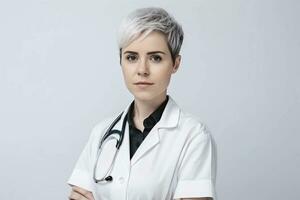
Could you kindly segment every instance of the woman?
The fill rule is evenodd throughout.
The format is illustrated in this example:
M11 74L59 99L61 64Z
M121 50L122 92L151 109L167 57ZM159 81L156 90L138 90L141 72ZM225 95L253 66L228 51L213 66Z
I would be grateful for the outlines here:
M116 155L116 140L111 136L106 138L106 132L117 116L102 121L94 128L88 141L76 164L75 168L68 182L72 189L69 199L84 200L144 200L199 199L203 200L216 199L215 188L215 154L212 136L204 124L198 121L194 116L183 111L176 103L171 96L166 93L172 74L176 73L180 65L181 56L179 54L183 39L183 32L181 27L163 8L147 8L137 9L124 19L120 27L119 36L120 61L125 82L128 89L132 94L134 99L119 116L119 120L112 130L124 131L124 137L116 136L122 142ZM102 152L98 155L100 142Z

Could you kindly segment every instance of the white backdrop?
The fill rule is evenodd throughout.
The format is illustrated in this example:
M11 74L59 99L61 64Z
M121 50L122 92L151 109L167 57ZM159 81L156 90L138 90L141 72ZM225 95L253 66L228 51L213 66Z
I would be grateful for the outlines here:
M265 200L300 199L299 183L300 175L299 121L300 107L299 73L300 31L299 27L300 3L296 0L253 0L249 1L237 0L218 1L214 0L166 1L119 1L23 0L8 1L0 0L0 152L0 181L1 199L18 200L40 200L67 199L70 190L66 182L85 143L93 126L104 118L122 110L133 98L124 85L120 68L115 34L121 18L136 8L150 6L161 6L170 12L182 25L185 32L185 38L182 50L182 64L178 72L173 76L168 92L182 108L198 116L207 124L217 142L218 156L217 192L220 200Z

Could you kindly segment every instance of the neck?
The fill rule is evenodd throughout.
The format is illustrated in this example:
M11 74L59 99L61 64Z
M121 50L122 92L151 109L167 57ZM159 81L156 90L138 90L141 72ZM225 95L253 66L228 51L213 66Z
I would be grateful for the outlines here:
M136 99L135 97L134 104L134 117L137 121L142 122L146 118L160 106L166 99L166 93L165 93L161 95L152 100L144 100Z

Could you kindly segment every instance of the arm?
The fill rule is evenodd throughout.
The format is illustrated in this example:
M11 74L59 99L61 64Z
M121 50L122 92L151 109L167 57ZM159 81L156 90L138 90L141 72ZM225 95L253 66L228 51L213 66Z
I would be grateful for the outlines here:
M69 200L94 200L94 198L92 192L89 191L84 189L77 186L71 185L72 186L72 190L69 196Z
M179 179L173 199L190 200L194 199L203 200L209 200L216 199L215 188L216 162L216 156L215 147L214 143L213 138L209 131L205 125L204 125L199 128L195 129L195 134L190 138L190 142L188 143L183 155L180 159L180 164L178 172L178 177Z
M208 197L204 197L202 198L187 198L175 199L178 200L212 200L212 198Z

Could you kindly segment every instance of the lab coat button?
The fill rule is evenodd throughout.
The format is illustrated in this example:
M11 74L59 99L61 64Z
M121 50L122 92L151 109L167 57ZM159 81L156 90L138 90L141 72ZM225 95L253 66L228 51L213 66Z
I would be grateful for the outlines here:
M123 184L124 182L124 178L123 177L119 177L118 181L119 181L120 184Z

